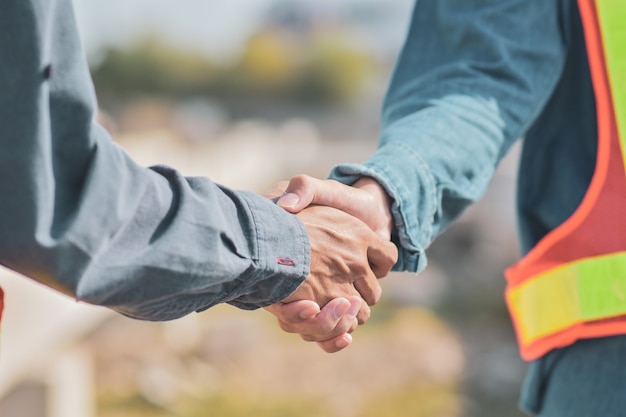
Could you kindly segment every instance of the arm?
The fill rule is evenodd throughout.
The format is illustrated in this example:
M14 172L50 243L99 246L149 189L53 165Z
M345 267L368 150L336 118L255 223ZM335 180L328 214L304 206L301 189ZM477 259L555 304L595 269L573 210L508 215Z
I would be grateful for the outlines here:
M389 242L392 225L392 220L389 208L389 199L385 192L376 181L370 178L361 178L351 188L335 181L323 181L304 175L293 177L289 183L285 181L277 184L265 196L277 200L278 205L289 211L296 213L301 212L314 201L317 205L334 207L345 212L354 218L362 220L372 232L377 233L379 246L382 242ZM320 309L319 305L310 301L290 301L292 296L282 302L266 307L268 311L276 316L282 329L292 333L299 333L304 340L318 342L319 347L328 352L335 352L343 349L351 344L352 340L350 333L354 331L358 323L363 323L363 309L367 307L360 297L334 298ZM375 276L379 278L385 277L397 259L397 252L394 245L387 243L388 249L380 252L370 251L369 262ZM335 247L344 250L349 247L342 244L330 244L325 247ZM385 255L393 252L394 257L385 257ZM369 308L365 317L369 318ZM352 248L347 252L355 252Z
M395 71L384 105L383 124L378 151L365 164L343 164L334 168L329 177L360 189L343 188L333 181L320 182L300 176L293 178L287 188L287 194L277 203L293 213L310 204L325 204L339 208L360 218L375 230L388 234L387 225L392 224L391 238L399 247L399 260L393 269L419 271L427 265L424 250L464 209L483 194L498 163L515 139L524 134L546 103L560 77L566 53L567 35L561 31L562 16L576 8L567 1L487 0L419 0L415 9L408 37ZM303 322L292 331L301 333L308 330ZM374 217L369 207L376 207ZM389 211L394 219L389 221Z
M349 259L324 253L323 246L336 235L337 219L344 214L328 207L291 216L260 195L230 190L203 178L187 178L169 167L140 168L93 121L95 97L75 25L70 0L9 0L0 4L0 23L6 32L0 39L0 150L0 193L4 198L0 210L0 264L85 302L107 306L129 316L149 320L172 319L225 301L246 310L268 305L292 296L315 296L318 303L328 299L327 290L334 296L352 296L361 291L373 303L379 291L374 274L367 268L368 238L375 235L356 219L350 219L349 231L342 238L358 244L359 252ZM342 270L332 269L336 264L348 266ZM365 307L362 314L364 320L369 312Z
M525 133L545 105L561 75L566 53L566 34L562 32L561 16L573 6L566 1L487 0L419 0L414 11L411 27L385 100L379 150L365 164L342 164L333 169L330 177L350 185L363 176L369 176L379 182L391 198L395 229L393 240L399 245L400 255L396 270L420 271L426 264L424 249L470 204L482 196L499 162L514 141Z
M129 316L152 320L171 319L224 301L249 310L281 300L292 293L308 275L310 259L307 232L301 221L284 213L265 199L251 193L228 190L204 178L187 178L167 167L144 168L137 165L111 140L107 133L93 122L95 97L77 33L70 1L8 0L0 4L0 26L4 29L0 41L0 176L0 195L4 196L0 209L0 263L81 300L110 307ZM276 262L281 258L293 259L293 265Z

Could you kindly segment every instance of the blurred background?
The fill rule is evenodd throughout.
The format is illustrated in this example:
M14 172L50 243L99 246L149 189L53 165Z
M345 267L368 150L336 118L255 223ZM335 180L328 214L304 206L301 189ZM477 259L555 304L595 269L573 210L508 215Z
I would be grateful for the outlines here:
M394 273L382 281L384 299L374 308L369 323L356 330L352 347L332 355L279 330L272 315L264 311L244 312L224 305L168 323L148 323L130 320L100 308L79 304L6 270L0 270L0 282L7 294L7 308L3 323L0 360L0 415L4 417L383 417L387 416L440 417L521 417L516 404L525 366L518 357L514 337L503 299L504 281L502 270L518 258L513 205L517 147L502 164L486 196L429 248L429 266L421 275ZM263 192L276 182L299 173L322 177L338 162L363 162L376 148L381 101L408 25L413 0L186 0L178 3L165 0L75 0L76 13L100 102L99 120L140 165L169 164L188 175L203 175L229 187Z

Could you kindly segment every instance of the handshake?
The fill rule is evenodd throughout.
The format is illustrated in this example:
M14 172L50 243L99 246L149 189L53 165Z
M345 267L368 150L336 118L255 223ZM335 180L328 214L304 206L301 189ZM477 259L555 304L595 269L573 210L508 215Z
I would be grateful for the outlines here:
M365 323L370 315L370 306L375 304L382 294L378 279L387 275L397 260L398 255L397 248L390 242L393 220L390 209L391 201L387 193L376 180L365 176L349 187L334 180L321 180L300 174L289 181L276 184L265 196L277 200L277 204L284 209L297 215L307 228L311 249L310 273L304 282L288 297L279 303L266 307L269 312L275 315L281 328L287 332L300 334L304 340L317 342L318 346L328 353L336 352L350 345L352 341L351 334L359 324Z

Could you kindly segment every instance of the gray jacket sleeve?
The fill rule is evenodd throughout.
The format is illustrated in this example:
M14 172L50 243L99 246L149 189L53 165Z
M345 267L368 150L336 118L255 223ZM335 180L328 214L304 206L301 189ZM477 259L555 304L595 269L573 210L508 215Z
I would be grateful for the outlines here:
M165 166L143 168L134 163L93 120L95 96L75 24L71 0L3 0L0 4L0 193L0 264L86 302L109 307L131 317L150 320L172 319L225 301L246 310L278 302L296 289L308 274L310 251L306 230L299 220L260 196L224 188L205 178L188 178Z

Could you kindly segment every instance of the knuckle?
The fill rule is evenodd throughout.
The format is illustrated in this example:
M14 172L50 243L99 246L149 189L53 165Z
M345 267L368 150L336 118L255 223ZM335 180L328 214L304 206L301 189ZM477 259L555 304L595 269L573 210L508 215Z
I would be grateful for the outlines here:
M367 259L366 255L364 260L363 258L360 262L357 262L350 266L351 272L351 273L355 274L359 276L366 276L370 268Z
M312 178L307 175L303 174L299 174L293 177L292 177L290 181L290 185L293 187L304 187L311 184L312 180Z
M365 294L367 295L363 295L365 301L368 306L372 306L374 305L376 300L372 294Z
M397 262L398 258L398 251L397 247L393 244L390 243L390 245L386 253L388 262L393 265Z
M361 308L361 309L357 315L358 324L360 325L365 324L370 317L370 309L368 308Z

